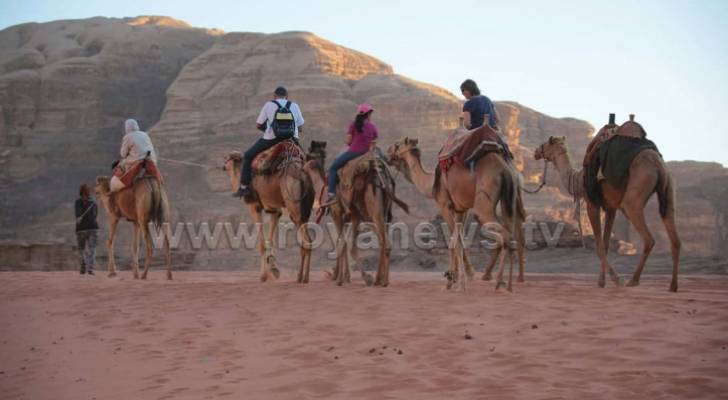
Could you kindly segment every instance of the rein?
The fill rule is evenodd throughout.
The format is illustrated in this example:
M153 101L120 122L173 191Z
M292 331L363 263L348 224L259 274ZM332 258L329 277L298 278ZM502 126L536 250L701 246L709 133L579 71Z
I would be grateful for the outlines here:
M538 187L534 190L530 190L522 186L521 189L525 192L531 194L535 194L537 193L545 186L547 182L547 177L546 179L548 168L548 161L544 159L544 167L543 171L542 180Z

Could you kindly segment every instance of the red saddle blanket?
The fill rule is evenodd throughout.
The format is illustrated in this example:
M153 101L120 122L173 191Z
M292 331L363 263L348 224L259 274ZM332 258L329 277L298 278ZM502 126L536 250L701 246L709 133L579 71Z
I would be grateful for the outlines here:
M477 159L485 153L497 151L504 152L503 146L499 142L498 133L489 126L485 125L473 130L457 129L450 134L445 144L438 154L438 159L440 166L443 170L447 170L454 162L464 165L469 161Z
M292 161L304 161L305 155L303 149L291 140L285 140L262 152L255 157L252 164L252 170L254 174L266 174L273 173L281 167Z
M129 187L134 183L135 179L147 176L155 177L161 185L164 183L163 178L155 163L151 160L140 160L131 165L130 167L124 168L120 166L115 167L113 171L113 175L119 178L124 185L124 187Z

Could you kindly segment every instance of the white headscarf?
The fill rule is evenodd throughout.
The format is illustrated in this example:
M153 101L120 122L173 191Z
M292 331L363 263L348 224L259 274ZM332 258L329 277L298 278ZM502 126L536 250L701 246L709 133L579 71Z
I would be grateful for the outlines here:
M125 132L126 134L138 131L140 130L138 122L134 119L127 119L125 122Z

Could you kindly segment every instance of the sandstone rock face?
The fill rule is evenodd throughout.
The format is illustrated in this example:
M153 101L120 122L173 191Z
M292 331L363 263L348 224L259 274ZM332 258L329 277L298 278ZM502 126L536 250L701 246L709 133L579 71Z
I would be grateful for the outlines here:
M242 204L229 198L230 182L219 169L224 153L248 147L260 134L253 126L257 114L276 86L284 85L301 106L306 122L302 140L305 146L312 139L329 141L329 161L344 145L343 140L358 103L367 102L375 106L374 120L380 129L382 148L405 136L420 138L425 167L434 168L436 155L448 132L457 127L462 102L446 90L400 76L387 63L304 32L286 32L277 34L229 33L195 28L168 17L139 17L131 19L96 18L14 26L0 32L0 238L38 243L60 240L67 245L73 244L72 205L78 185L108 172L108 165L117 155L123 118L134 117L149 131L162 159L160 163L173 208L173 223L251 222ZM728 169L713 163L682 162L669 164L678 188L678 222L686 252L693 254L725 254L726 228L725 192L713 190L727 177ZM533 150L550 136L566 136L573 164L578 168L594 128L586 122L570 118L553 118L514 102L496 102L504 133L513 151L527 187L535 187L541 179L543 164L533 159ZM561 186L559 178L551 166L545 188L537 195L525 194L525 204L531 221L567 222L565 245L573 245L576 228L573 201ZM181 241L190 266L224 268L255 265L254 256L241 260L241 250L198 251ZM396 210L394 219L411 223L432 220L439 211L399 175L397 191L412 207L410 216ZM667 242L655 206L647 212L661 252L667 249ZM641 250L640 239L623 222L615 228L615 239L633 243ZM121 228L118 247L121 258L130 240L127 228ZM106 238L104 215L100 217L102 232L99 244ZM179 164L169 160L179 160L199 165ZM589 231L583 211L584 229Z

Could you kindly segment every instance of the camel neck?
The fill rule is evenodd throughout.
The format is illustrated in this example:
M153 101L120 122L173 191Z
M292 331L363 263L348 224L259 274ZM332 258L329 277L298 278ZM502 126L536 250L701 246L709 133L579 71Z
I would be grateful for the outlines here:
M317 196L320 194L324 187L326 183L323 176L317 171L312 171L309 175L312 181L316 195Z
M434 174L426 171L424 169L421 162L421 158L411 154L405 158L410 172L408 178L422 194L429 198L433 198Z
M560 178L564 187L571 196L580 197L583 195L581 188L582 188L581 181L582 171L572 167L569 156L566 150L562 154L555 157L553 162L560 176Z

